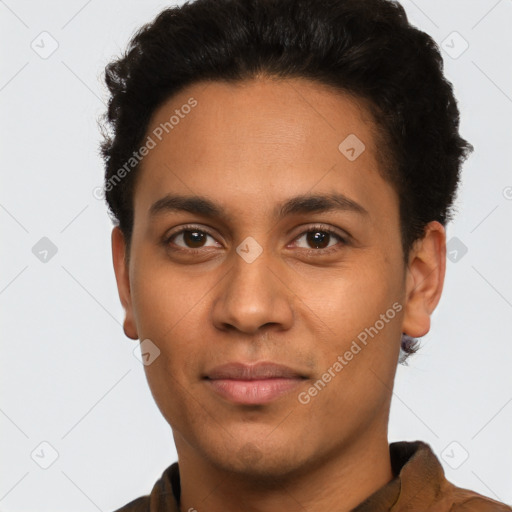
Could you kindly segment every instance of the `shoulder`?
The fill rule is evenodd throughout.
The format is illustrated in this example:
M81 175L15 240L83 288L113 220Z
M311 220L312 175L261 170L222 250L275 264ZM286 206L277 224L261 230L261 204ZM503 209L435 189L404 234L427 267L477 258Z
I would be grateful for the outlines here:
M120 508L113 512L158 512L164 510L167 512L179 512L180 484L178 463L176 462L167 468L154 485L151 491L148 495L137 498Z
M149 512L149 496L144 496L136 499L132 501L120 508L115 510L114 512Z
M483 496L477 495L462 502L454 504L450 510L450 512L512 512L512 507L505 504Z
M390 444L390 454L393 470L400 483L400 490L393 511L400 512L407 510L424 510L440 512L512 512L512 507L502 502L493 499L466 488L458 487L447 479L443 468L439 460L429 444L422 441L401 441Z
M446 493L449 496L451 508L449 508L449 512L512 512L512 507L504 503L482 495L471 490L458 487L448 482L449 491Z

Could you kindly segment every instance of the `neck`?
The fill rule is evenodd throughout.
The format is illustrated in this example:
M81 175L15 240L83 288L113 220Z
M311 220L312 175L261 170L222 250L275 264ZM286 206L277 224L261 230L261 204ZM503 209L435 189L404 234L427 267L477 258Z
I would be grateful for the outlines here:
M366 437L341 448L338 452L325 457L310 461L306 464L287 473L280 478L252 478L247 474L242 475L234 473L212 464L194 452L180 449L185 447L175 436L176 445L178 449L181 486L180 512L196 511L221 512L271 512L282 509L291 512L318 512L328 510L336 510L340 512L348 512L390 481L393 477L387 435L375 436L371 438Z

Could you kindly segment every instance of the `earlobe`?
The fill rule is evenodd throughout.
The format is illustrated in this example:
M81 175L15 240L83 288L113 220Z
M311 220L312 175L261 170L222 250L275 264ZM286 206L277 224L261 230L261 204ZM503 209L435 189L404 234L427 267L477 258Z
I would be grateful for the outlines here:
M424 237L416 242L411 252L407 271L404 321L402 325L402 331L408 335L416 338L426 335L430 329L430 317L439 302L443 289L446 266L446 234L443 225L436 221L432 221L427 225Z
M113 265L116 279L119 297L122 305L125 311L125 318L123 324L123 329L126 336L134 340L138 340L138 336L133 313L129 276L129 269L125 257L126 245L123 233L118 226L113 228L111 237Z

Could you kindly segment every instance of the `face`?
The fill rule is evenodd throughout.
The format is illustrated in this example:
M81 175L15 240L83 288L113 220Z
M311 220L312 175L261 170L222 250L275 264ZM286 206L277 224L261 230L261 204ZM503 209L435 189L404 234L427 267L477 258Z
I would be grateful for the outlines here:
M147 134L155 143L141 162L134 195L134 224L129 265L123 259L125 244L117 227L113 233L114 262L120 296L126 311L125 332L130 338L143 340L158 357L144 367L154 399L173 430L179 457L198 457L220 468L250 474L283 475L351 447L386 437L389 405L402 331L416 337L428 332L428 316L437 302L444 269L441 262L442 236L417 252L424 264L404 268L400 237L398 195L381 176L373 122L362 104L340 93L301 79L283 80L258 79L241 84L197 83L170 99L154 113ZM233 362L247 364L270 361L291 368L295 377L252 382L215 378L214 368ZM435 260L437 281L431 281L427 263Z

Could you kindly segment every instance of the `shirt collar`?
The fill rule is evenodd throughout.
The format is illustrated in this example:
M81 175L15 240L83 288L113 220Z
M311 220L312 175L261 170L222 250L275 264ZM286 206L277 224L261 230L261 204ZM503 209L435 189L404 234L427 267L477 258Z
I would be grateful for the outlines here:
M425 505L435 502L447 482L444 475L444 471L436 456L429 445L422 441L401 441L390 443L389 448L392 470L394 478L359 504L352 512L398 512L408 510L425 510ZM169 466L151 494L151 511L166 512L178 512L181 492L178 461Z
M443 486L446 481L443 468L429 445L422 441L401 441L391 443L389 447L392 470L394 477L391 481L379 489L357 506L351 512L370 512L389 511L398 512L402 510L424 510L425 504L433 503L439 495Z

